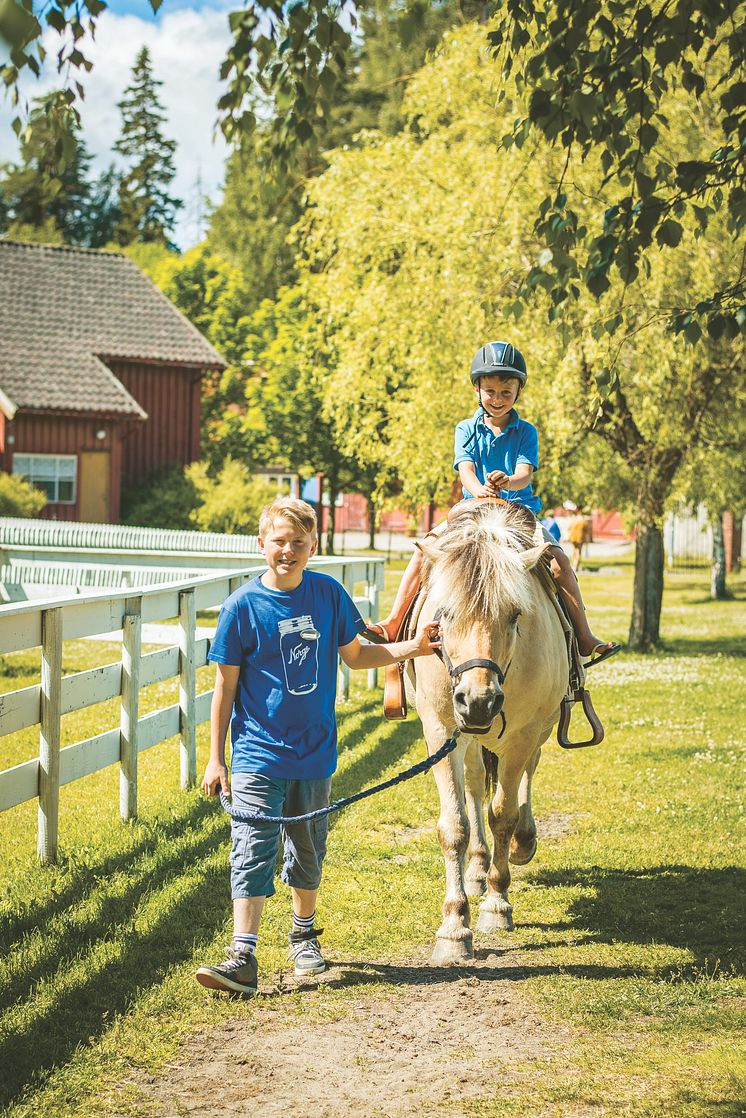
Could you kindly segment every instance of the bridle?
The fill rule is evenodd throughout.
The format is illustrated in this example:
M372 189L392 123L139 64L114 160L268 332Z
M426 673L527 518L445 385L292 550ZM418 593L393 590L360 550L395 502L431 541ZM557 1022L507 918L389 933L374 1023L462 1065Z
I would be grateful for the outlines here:
M434 647L434 651L440 658L449 674L452 691L461 675L472 668L482 667L496 674L501 690L512 662L510 660L504 672L494 660L483 658L472 658L454 666L445 648L441 643L440 647ZM506 728L506 719L502 708L499 713L502 720L502 726L498 740L503 736ZM487 734L491 727L485 729L469 729L468 733L479 734ZM440 622L442 615L442 609L438 608L433 618L433 622Z

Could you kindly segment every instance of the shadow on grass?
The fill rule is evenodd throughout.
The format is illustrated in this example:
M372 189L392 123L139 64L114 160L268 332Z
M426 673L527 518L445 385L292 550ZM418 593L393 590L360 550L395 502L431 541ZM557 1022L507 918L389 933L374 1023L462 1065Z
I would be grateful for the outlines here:
M382 709L348 711L338 719L338 751L340 756L354 749L371 733L380 725L383 719ZM347 729L347 722L354 725L354 729Z
M4 1068L0 1090L0 1107L13 1101L71 1058L79 1047L87 1045L108 1028L116 1015L125 1013L143 990L162 982L170 968L192 957L197 930L194 915L199 912L199 924L218 926L226 916L226 884L224 871L208 869L180 895L178 902L165 908L158 920L149 921L147 932L134 933L126 940L119 955L104 963L92 961L88 979L54 995L48 990L42 994L37 1014L27 1024L6 1037L0 1046L0 1065ZM216 836L212 845L220 845Z
M415 720L397 724L383 723L379 739L373 748L354 760L346 769L333 778L331 795L333 801L344 798L370 786L378 780L383 771L400 761L399 769L403 770L408 766L402 759L422 736L421 724ZM330 818L331 826L339 816L341 812L334 812ZM421 756L417 760L423 760L426 756L426 748L423 742ZM415 776L414 781L423 778Z
M721 655L738 658L746 658L746 644L742 634L730 636L721 636L709 638L695 635L690 637L667 638L662 643L662 650L667 654L680 656L703 657Z
M717 962L722 970L743 974L746 970L744 930L746 926L746 869L734 866L717 869L705 869L679 865L664 865L637 870L568 868L539 871L530 877L532 886L584 887L589 893L574 900L568 910L573 926L598 936L599 941L609 943L620 941L641 944L664 944L690 951L699 967Z
M0 918L0 949L8 950L24 935L47 923L50 918L85 898L92 890L99 891L103 880L125 868L129 868L142 856L154 853L158 848L183 835L186 828L197 827L215 811L214 806L205 800L184 800L185 808L179 815L166 821L159 820L155 825L150 821L137 821L131 831L134 840L124 849L97 859L78 861L74 850L61 853L60 865L41 872L57 875L49 897L40 903L30 902L26 910L15 914L11 913ZM224 837L227 841L229 823L226 818Z
M492 966L465 963L449 966L435 966L425 961L420 965L401 965L328 959L328 965L339 969L340 974L323 983L325 988L345 988L378 985L383 981L394 986L422 987L437 984L460 984L469 979L481 982L523 982L530 978L557 974L560 968L552 965L526 967L505 964L504 960ZM634 968L585 965L561 967L563 974L584 978L619 978L636 976L639 972ZM288 994L285 989L263 995L270 998ZM498 955L498 951L477 952L477 956Z
M83 914L91 901L91 891L81 895L79 907L73 903L63 915L59 926L48 929L43 940L43 949L29 965L25 965L23 947L18 950L18 968L5 984L2 991L2 1006L9 1006L24 999L33 998L36 984L50 980L66 964L72 964L86 952L95 950L97 943L114 938L121 927L129 923L144 900L178 880L186 865L191 868L209 857L225 843L227 835L214 828L211 833L206 830L197 831L175 849L165 843L133 860L127 868L126 887L120 891L115 880L112 886L100 881L93 892L96 912L87 919ZM192 939L200 931L192 922ZM224 903L229 891L224 887Z
M60 877L58 892L3 924L2 939L23 959L22 935L56 917L44 946L44 954L27 967L20 966L3 991L4 1006L22 1006L20 1017L28 1022L0 1039L0 1110L66 1063L81 1046L92 1043L109 1028L115 1015L126 1013L148 989L162 982L171 968L193 957L195 943L213 938L229 913L228 826L212 826L216 805L191 797L178 817L148 823L125 850L75 865ZM418 721L398 726L384 726L372 746L335 780L333 795L337 800L377 781L383 771L410 749L421 733ZM163 894L163 905L142 931L135 930L124 940L120 955L111 959L102 949L123 925L130 923L144 901ZM67 986L66 971L82 961L89 964L85 980ZM122 890L107 896L107 881L123 869L131 874ZM217 870L205 864L223 847L225 851L225 867ZM99 901L93 916L85 914L88 899ZM332 824L342 812L332 815Z

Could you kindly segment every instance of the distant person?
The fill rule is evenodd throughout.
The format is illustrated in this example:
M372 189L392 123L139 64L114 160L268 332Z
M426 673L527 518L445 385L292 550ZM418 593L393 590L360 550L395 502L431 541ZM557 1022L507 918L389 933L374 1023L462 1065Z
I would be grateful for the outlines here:
M555 542L559 543L561 538L561 529L555 517L549 514L541 519L541 525L549 535L553 538Z
M430 641L438 626L427 626L419 638L389 645L361 645L357 635L365 626L345 588L328 575L305 569L317 546L316 510L303 501L283 496L262 510L258 539L269 569L234 592L223 604L208 659L216 663L216 682L211 711L211 752L201 786L206 795L232 794L235 809L270 816L299 816L328 806L332 774L337 764L335 704L338 653L349 667L363 669L382 667L434 652ZM199 967L195 978L204 987L249 996L257 992L257 941L264 900L274 893L275 862L281 833L284 847L282 878L292 891L293 921L288 948L296 976L313 975L326 969L315 921L316 900L326 848L327 815L289 825L232 820L231 887L233 902L233 937L224 962ZM231 726L231 777L226 766L225 738Z
M584 545L592 541L592 522L590 517L585 514L582 506L578 506L570 523L568 531L568 540L573 547L572 560L572 569L577 573L580 569Z

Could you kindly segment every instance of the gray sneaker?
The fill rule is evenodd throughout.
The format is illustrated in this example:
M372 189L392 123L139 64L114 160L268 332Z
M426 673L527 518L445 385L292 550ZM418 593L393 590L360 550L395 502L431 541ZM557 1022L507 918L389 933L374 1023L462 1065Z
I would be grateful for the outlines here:
M239 952L231 944L227 949L227 960L218 966L203 966L197 969L195 977L198 983L209 989L226 991L249 996L257 993L257 979L258 971L256 956L250 952Z
M289 957L294 963L294 975L301 977L316 974L325 970L326 964L321 952L317 937L324 931L319 928L313 928L307 931L291 932L288 937L289 945Z

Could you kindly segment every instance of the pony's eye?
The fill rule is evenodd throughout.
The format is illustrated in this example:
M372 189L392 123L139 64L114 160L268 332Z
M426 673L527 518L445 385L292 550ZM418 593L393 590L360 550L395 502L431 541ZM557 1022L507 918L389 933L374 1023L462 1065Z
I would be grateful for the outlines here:
M517 626L518 621L521 615L521 610L516 610L511 617L510 622L512 626Z

